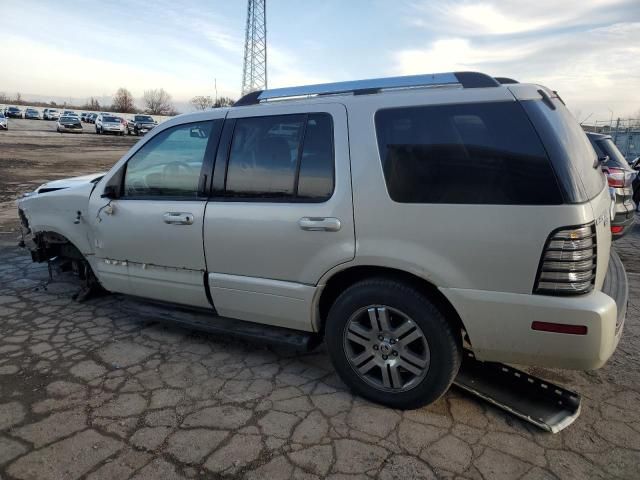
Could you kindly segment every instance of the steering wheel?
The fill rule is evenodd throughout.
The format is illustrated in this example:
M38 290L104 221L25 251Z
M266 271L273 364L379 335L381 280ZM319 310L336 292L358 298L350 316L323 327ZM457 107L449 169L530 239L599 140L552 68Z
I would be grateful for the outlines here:
M171 177L174 177L180 175L193 175L193 169L190 165L185 162L180 161L176 161L168 164L163 167L163 171L162 173L165 180Z

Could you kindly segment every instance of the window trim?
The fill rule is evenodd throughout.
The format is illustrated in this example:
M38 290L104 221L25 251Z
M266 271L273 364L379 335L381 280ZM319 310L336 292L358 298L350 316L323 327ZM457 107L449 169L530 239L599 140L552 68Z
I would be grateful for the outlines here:
M211 119L181 123L164 129L158 132L147 140L131 157L129 157L121 169L122 172L119 184L119 194L116 200L142 200L187 201L205 201L209 197L210 191L210 183L207 179L212 177L214 159L219 146L222 132L225 120L224 118ZM130 161L137 156L147 143L152 141L157 136L177 128L181 128L189 125L202 124L207 122L211 123L212 128L205 148L203 160L198 179L198 190L196 196L176 195L142 195L133 197L125 195L125 179L128 167ZM216 123L220 125L216 131Z
M336 188L336 162L335 139L335 124L333 115L327 111L303 111L303 112L257 115L227 119L222 130L213 168L213 175L209 197L209 201L239 203L267 203L316 204L325 203L333 198ZM230 160L231 148L235 132L237 121L245 119L280 117L285 116L304 116L304 125L298 150L298 156L294 181L294 193L290 195L260 197L256 196L233 196L226 194L227 174ZM306 197L298 197L298 191L299 177L302 155L309 117L314 114L328 115L331 125L332 178L332 190L329 196L317 199Z

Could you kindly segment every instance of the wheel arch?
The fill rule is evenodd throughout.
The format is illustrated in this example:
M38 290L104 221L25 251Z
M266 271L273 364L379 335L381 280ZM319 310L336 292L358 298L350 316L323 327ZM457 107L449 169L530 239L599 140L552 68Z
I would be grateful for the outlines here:
M425 279L407 271L391 267L386 267L371 265L357 265L336 272L327 280L316 303L316 330L323 334L328 313L333 303L342 292L359 281L375 277L381 277L394 280L409 285L428 297L443 314L448 321L461 330L465 330L462 320L456 309L446 296L432 283Z

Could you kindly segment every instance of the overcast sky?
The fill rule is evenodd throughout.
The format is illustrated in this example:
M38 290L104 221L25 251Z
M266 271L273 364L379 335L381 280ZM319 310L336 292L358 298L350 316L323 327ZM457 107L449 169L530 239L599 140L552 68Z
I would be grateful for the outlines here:
M393 75L463 70L472 70L544 84L559 92L579 120L591 115L590 120L640 113L640 0L450 0L368 0L268 0L268 71L270 87ZM150 1L2 0L3 35L0 45L0 93L78 98L111 95L122 85L139 98L145 89L163 87L179 102L185 102L194 95L213 95L214 77L220 94L238 98L241 84L246 0L156 0Z

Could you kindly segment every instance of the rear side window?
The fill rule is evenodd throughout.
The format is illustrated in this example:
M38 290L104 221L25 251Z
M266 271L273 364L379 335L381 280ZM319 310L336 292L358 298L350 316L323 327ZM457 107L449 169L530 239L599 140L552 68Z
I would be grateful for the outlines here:
M333 133L330 114L287 115L245 118L236 120L230 151L225 184L225 196L246 199L256 198L287 199L294 201L322 201L328 199L333 192L334 178Z
M562 197L544 148L522 108L515 102L484 103L409 107L381 110L376 113L375 120L379 151L388 192L394 201L405 203L478 204L561 204Z

